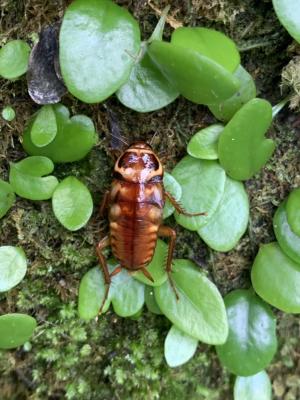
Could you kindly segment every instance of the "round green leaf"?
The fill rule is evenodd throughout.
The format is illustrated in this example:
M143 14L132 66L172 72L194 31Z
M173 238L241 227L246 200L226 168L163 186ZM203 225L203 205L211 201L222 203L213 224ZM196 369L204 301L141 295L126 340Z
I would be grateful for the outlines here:
M190 336L183 332L173 325L169 331L166 337L164 345L164 353L167 364L171 367L176 367L181 365L185 363L191 359L195 353L198 345L198 340Z
M290 226L292 230L296 235L300 236L300 206L299 208L300 202L300 188L297 188L290 193L287 200L286 207L287 219Z
M124 268L122 271L112 277L107 299L104 305L102 312L103 313L108 310L110 303L112 303L115 311L119 316L126 317L135 315L143 307L144 301L144 285L133 279L129 273ZM106 286L104 280L103 273L100 266L97 266L86 273L82 279L79 290L79 298L78 311L81 318L88 320L97 316L103 301L106 290ZM114 271L118 264L112 260L107 261L108 268L110 273Z
M282 24L293 38L299 43L300 41L300 5L298 1L292 0L272 0L274 8L278 18Z
M0 76L6 79L14 80L26 73L28 67L28 63L29 59L30 49L29 45L25 42L21 40L14 40L9 42L4 46L0 50Z
M273 242L260 247L259 251L254 261L251 273L251 277L253 286L258 295L271 305L287 313L300 313L300 264L296 263L291 259L282 251L277 243Z
M241 85L239 89L233 96L229 98L224 101L217 104L212 104L208 106L210 110L216 118L222 121L229 121L238 110L251 99L255 98L256 94L256 87L253 79L251 75L240 65L234 73L234 76L239 79Z
M182 194L182 189L180 185L172 175L166 172L164 173L163 182L165 192L169 192L178 203L181 198ZM165 219L172 215L175 210L174 206L171 203L167 198L163 211L163 218Z
M0 218L2 218L8 211L11 208L15 201L15 195L12 188L10 184L0 179Z
M224 128L224 126L220 124L214 124L198 131L190 140L188 144L187 149L188 154L193 157L202 159L213 160L218 159L218 143L219 137Z
M168 279L163 285L154 288L155 296L157 302L160 308L165 315L175 326L194 338L209 344L221 344L225 342L228 334L228 329L225 306L222 298L217 288L205 275L195 268L194 264L188 260L174 260L172 278L179 298L178 301Z
M46 157L35 156L29 157L22 160L17 163L10 163L10 173L9 177L10 183L16 194L24 198L32 200L46 200L51 198L55 189L58 184L57 178L53 176L44 176L51 173L54 169L54 165L52 161Z
M234 388L234 400L272 400L272 392L271 383L268 375L264 370L252 376L244 377L238 376L235 381Z
M300 237L292 231L287 219L286 206L286 201L284 201L279 207L276 211L273 220L273 226L276 237L279 244L284 253L291 258L295 262L300 264Z
M25 254L22 249L18 247L8 246L1 246L0 249L0 292L4 292L9 290L18 284L24 277L26 273L27 267L27 263Z
M182 196L180 202L185 210L192 213L202 212L206 212L207 216L200 216L192 217L181 215L175 212L175 217L177 222L184 227L191 230L197 230L208 222L216 210L220 202L224 192L226 176L225 172L216 161L212 161L196 159L190 156L186 156L178 163L172 173L175 178L182 187Z
M140 47L140 31L137 23L128 11L109 0L75 0L67 9L64 16L60 32L60 63L62 75L67 88L74 96L87 103L101 102L112 94L123 84L127 81Z
M95 145L97 138L95 131L94 125L91 119L83 115L77 115L70 118L68 109L60 104L51 106L55 112L57 127L57 133L53 141L47 145L42 147L38 147L34 145L31 139L31 132L34 120L33 120L25 130L23 137L23 147L26 152L31 155L40 155L48 157L55 163L61 163L77 161L85 157L90 150Z
M53 211L56 217L63 226L69 230L76 231L86 225L92 214L93 210L93 202L92 197L87 187L75 177L69 176L59 183L53 194L52 203Z
M126 106L138 112L150 112L164 107L175 100L179 94L164 76L157 67L151 60L148 54L146 53L141 61L135 64L128 80L116 93L120 102Z
M249 202L247 194L242 183L232 180L227 177L223 196L217 209L207 224L199 229L198 233L205 243L213 249L215 250L224 252L229 251L234 248L242 236L245 232L247 228L249 217Z
M166 268L166 260L168 252L168 246L162 240L158 239L157 242L153 258L149 265L146 267L149 272L153 278L154 282L151 281L140 271L133 274L133 277L147 285L154 286L159 286L166 281L167 277Z
M47 145L53 141L57 133L57 124L54 109L52 105L44 105L40 110L34 120L30 131L32 143L38 147L42 147Z
M28 315L24 314L15 313L13 314L8 314L0 316L0 349L12 349L20 346L29 340L33 333L36 327L36 320L32 317Z
M180 93L189 100L199 104L210 104L222 101L232 96L239 88L239 81L221 65L209 58L191 49L173 44L160 41L154 41L150 44L148 52L151 58L165 76L175 88Z
M271 156L275 148L275 144L273 140L264 137L272 121L272 108L270 103L266 100L255 98L246 103L234 116L226 126L220 136L218 145L219 159L221 164L231 178L238 180L245 180L250 178L264 166Z
M145 303L147 307L148 310L153 313L158 315L162 315L163 314L160 309L156 301L153 288L148 286L145 286Z
M216 347L217 353L220 359L221 363L236 375L245 376L253 375L265 368L271 361L277 349L276 326L276 320L269 306L265 303L251 290L235 290L224 297L226 307L229 327L229 334L225 344Z
M215 30L202 27L180 27L173 32L171 42L172 44L188 48L200 53L201 54L221 65L230 72L234 72L240 63L240 55L234 42L224 34Z
M15 111L12 107L8 106L6 106L2 111L2 115L3 119L9 122L13 121L14 120L16 115Z

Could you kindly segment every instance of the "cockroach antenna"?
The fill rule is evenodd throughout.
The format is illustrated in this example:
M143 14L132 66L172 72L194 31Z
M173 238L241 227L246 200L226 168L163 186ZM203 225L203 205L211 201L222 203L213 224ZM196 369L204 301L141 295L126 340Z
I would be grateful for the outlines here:
M105 104L104 105L104 106L108 114L109 124L110 122L111 142L111 146L113 150L122 150L123 145L122 147L121 143L129 147L129 145L125 139L122 136L118 121L115 113Z

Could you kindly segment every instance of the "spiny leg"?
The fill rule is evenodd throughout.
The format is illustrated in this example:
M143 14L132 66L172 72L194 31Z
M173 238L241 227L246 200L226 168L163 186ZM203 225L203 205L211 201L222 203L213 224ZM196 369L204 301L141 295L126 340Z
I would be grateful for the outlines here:
M175 248L176 234L175 230L167 226L161 225L158 231L158 235L163 237L167 237L170 239L168 249L167 261L166 266L166 270L172 288L175 294L177 300L179 300L179 296L175 287L173 280L171 276L172 268L172 263L174 248Z
M99 267L101 267L103 273L104 279L106 286L106 288L103 300L98 314L101 314L104 305L107 299L109 291L111 280L109 271L107 265L106 259L103 253L102 254L103 249L109 246L110 244L110 240L108 236L106 236L99 242L96 248L96 252L99 260Z
M104 211L105 211L109 204L110 191L106 191L104 194L104 196L100 205L99 212L100 216L102 217L104 215Z
M185 210L181 205L169 192L165 192L165 195L168 200L169 198L169 200L176 210L179 213L183 215L191 217L196 216L204 216L208 214L206 212L194 213L190 213Z

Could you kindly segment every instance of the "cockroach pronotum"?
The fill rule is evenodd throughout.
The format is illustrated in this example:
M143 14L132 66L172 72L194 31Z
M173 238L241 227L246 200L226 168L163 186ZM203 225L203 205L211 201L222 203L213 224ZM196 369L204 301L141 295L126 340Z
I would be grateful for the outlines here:
M144 142L136 142L130 146L116 161L114 169L114 179L112 183L111 190L106 192L100 208L100 212L102 216L105 209L109 207L109 214L110 234L98 243L96 250L102 268L107 289L100 309L100 313L108 295L111 278L124 268L130 271L141 271L152 282L153 278L147 268L153 256L158 236L170 238L166 266L166 270L175 293L177 295L170 275L172 268L172 260L176 237L175 230L162 224L163 207L167 198L179 213L189 216L205 215L205 213L188 213L181 206L163 187L163 167L159 159L150 146ZM110 275L105 257L101 251L108 246L112 247L112 252L119 264Z

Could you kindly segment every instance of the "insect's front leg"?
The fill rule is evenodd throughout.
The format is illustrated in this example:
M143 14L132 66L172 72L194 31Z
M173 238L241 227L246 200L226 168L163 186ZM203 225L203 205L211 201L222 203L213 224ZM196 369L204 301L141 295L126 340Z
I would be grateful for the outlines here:
M171 276L172 268L172 264L173 254L175 246L176 236L176 231L173 229L167 226L163 225L161 225L158 231L158 235L163 237L167 237L170 239L168 247L168 252L166 266L166 270L172 288L175 294L177 300L179 300L179 296L176 289L173 281Z
M176 210L179 213L183 215L191 217L196 216L204 216L208 214L206 212L194 213L190 213L185 210L181 205L180 203L176 201L172 195L168 192L165 192L165 197L169 200Z

